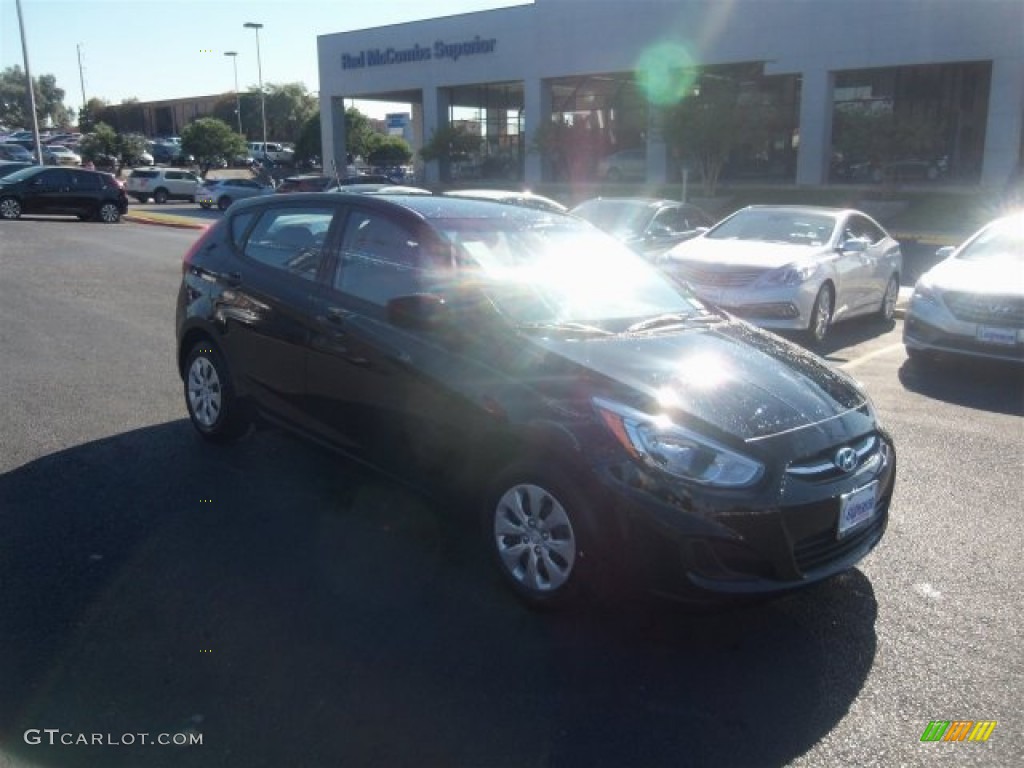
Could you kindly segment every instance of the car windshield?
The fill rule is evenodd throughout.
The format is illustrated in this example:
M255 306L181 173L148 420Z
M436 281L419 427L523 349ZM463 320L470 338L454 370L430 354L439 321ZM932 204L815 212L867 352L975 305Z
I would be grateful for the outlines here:
M643 231L652 214L652 209L648 204L642 201L610 200L590 200L576 207L572 212L608 232L638 234Z
M757 241L812 246L821 246L830 241L837 222L837 216L817 212L778 210L761 210L753 209L738 212L712 229L705 235L707 239Z
M969 261L1006 261L1018 264L1024 263L1024 214L1010 218L1004 219L995 223L983 231L957 254L957 259Z
M703 305L618 241L579 221L559 216L547 218L448 219L438 225L445 237L456 246L461 269L478 272L480 286L501 312L520 324L576 324L600 325L609 330L620 330L635 321L657 316L676 315L687 317L707 314Z

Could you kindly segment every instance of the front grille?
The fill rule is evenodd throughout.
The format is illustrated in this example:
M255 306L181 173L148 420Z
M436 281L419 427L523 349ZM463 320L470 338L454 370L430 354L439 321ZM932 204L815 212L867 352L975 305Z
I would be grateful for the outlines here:
M790 464L786 471L787 474L809 482L817 482L830 481L842 476L854 473L864 467L868 462L884 460L887 447L874 433L844 446L834 446L813 456ZM838 451L845 447L852 448L856 455L856 464L851 468L845 471L836 466L835 459Z
M746 267L708 267L685 263L679 263L674 266L674 275L678 278L697 286L704 286L726 288L736 288L748 286L763 274L763 270L753 269Z
M945 294L943 299L952 314L960 321L996 326L1024 327L1024 297L1004 295L987 295L952 291Z
M794 545L794 559L800 571L805 573L843 558L877 535L885 524L886 511L888 498L878 498L874 517L869 524L849 533L841 539L837 539L835 529L830 528L800 540ZM838 513L838 500L830 505L835 508L832 514L834 518Z

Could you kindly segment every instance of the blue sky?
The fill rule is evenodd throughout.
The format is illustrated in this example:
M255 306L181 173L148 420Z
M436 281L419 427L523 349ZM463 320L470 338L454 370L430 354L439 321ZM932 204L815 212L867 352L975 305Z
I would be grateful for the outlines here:
M258 82L255 32L242 26L247 21L262 23L260 49L264 83L303 82L310 91L319 91L316 36L423 19L525 4L533 0L20 0L32 75L54 74L58 87L65 89L65 104L76 109L82 105L82 89L79 76L78 49L80 45L86 98L98 97L114 104L132 96L144 101L228 92L234 89L234 69L224 51L237 50L238 84L241 91ZM15 0L0 0L0 68L23 64ZM388 106L372 107L364 102L359 108L382 116Z

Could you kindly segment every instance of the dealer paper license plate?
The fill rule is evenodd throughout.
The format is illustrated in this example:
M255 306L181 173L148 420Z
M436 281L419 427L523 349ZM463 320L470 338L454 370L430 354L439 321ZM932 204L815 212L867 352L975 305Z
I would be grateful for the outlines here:
M865 523L874 516L876 507L877 482L873 482L868 485L840 497L840 511L837 537L841 538L853 529Z
M1015 329L986 326L979 326L977 333L978 340L984 343L1003 345L1014 345L1017 341L1017 333Z

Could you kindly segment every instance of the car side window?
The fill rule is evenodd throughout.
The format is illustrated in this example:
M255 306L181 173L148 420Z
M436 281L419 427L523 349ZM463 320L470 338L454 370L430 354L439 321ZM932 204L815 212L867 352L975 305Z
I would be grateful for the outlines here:
M383 307L390 299L416 293L421 289L421 267L419 255L420 247L417 238L408 229L379 212L355 210L349 216L341 245L339 261L332 284L337 290Z
M684 213L681 208L667 208L658 212L654 218L652 224L654 227L667 229L672 232L681 232L686 231L687 227Z
M885 237L884 233L875 225L869 220L861 216L854 215L850 217L847 229L848 236L860 239L864 239L873 244L877 243Z
M92 174L83 172L71 171L71 180L73 188L84 190L98 190L102 188L99 176Z
M33 186L45 189L52 189L70 186L70 175L67 170L51 169L42 172L36 176L33 182Z
M323 207L289 207L282 209L269 209L263 212L250 234L243 248L243 254L247 257L275 269L309 280L315 280L324 256L324 243L335 212L333 208ZM235 233L235 225L243 217L236 217L231 230Z

